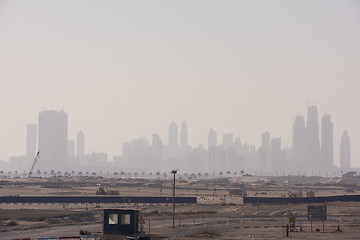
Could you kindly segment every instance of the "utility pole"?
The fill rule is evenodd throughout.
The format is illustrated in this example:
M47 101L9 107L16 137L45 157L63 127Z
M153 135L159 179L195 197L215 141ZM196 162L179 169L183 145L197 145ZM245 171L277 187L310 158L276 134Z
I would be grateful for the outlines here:
M175 228L175 176L177 173L178 169L174 169L173 171L172 169L173 179L173 197L172 201L173 207L173 228Z

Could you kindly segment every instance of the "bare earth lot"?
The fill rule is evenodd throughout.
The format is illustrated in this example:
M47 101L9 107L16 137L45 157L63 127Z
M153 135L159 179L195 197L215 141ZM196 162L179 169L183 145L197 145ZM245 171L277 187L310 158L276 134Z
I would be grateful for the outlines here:
M307 217L307 205L259 205L243 204L240 196L230 196L229 190L246 190L248 196L288 196L289 191L294 192L303 191L306 197L305 191L313 190L317 196L360 194L360 188L357 180L351 179L308 177L237 177L235 178L207 179L177 179L177 196L198 196L198 204L176 206L176 228L172 229L172 205L131 205L62 204L17 204L0 204L0 240L9 239L47 237L74 236L79 235L80 230L88 231L102 238L102 208L125 208L138 209L145 220L144 229L146 233L164 239L273 239L286 238L283 226L289 223L289 215L295 215L297 232L290 232L290 239L359 239L360 233L360 203L356 202L344 203L327 203L328 219L325 223L323 233L323 222L313 222L313 232ZM149 179L109 179L97 177L66 177L38 178L28 179L3 177L0 181L0 196L42 196L87 196L94 195L100 184L106 191L117 190L121 196L172 196L172 181L168 179L153 178ZM342 232L335 232L339 222Z

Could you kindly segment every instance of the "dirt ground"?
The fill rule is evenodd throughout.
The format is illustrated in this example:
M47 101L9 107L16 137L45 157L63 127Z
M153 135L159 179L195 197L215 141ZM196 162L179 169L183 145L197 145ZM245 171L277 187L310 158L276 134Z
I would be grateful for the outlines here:
M156 204L27 204L0 204L0 239L11 239L45 237L76 236L81 230L90 232L101 238L102 234L103 209L110 208L124 208L139 209L145 221L143 228L145 233L163 239L277 239L285 238L286 230L283 226L289 223L289 216L296 216L296 229L290 233L290 239L359 239L360 233L360 202L340 203L327 203L327 221L313 221L311 230L311 222L307 220L307 205L303 204L289 205L255 205L242 203L242 197L229 195L232 190L241 190L249 196L287 196L301 191L306 196L307 191L314 191L316 196L320 196L360 194L359 182L352 180L337 178L303 177L238 177L234 178L200 179L177 179L176 186L176 196L198 196L198 204L182 205L176 205L176 227L172 229L172 206ZM0 196L86 196L95 195L96 190L101 186L107 191L111 190L118 191L121 196L172 196L172 179L150 178L115 179L95 177L54 177L29 179L17 178L0 178ZM337 232L338 223L342 232Z

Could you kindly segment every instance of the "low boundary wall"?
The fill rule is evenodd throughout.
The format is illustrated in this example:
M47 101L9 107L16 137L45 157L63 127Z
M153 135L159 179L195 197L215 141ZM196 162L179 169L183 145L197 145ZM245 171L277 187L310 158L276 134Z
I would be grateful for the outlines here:
M135 197L113 196L0 196L0 203L120 203L118 204L125 203L172 203L172 197ZM175 203L181 203L185 204L186 203L193 204L197 203L197 197L175 197Z
M264 197L244 197L243 200L244 203L264 204L301 204L314 203L335 202L339 201L342 202L356 202L360 201L360 195L345 195L341 196L337 196L315 197L298 197L286 198Z

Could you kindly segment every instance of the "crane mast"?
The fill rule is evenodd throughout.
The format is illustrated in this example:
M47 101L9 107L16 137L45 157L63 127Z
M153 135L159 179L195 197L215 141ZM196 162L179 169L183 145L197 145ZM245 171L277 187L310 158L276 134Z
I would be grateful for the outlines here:
M40 151L39 150L34 158L31 169L28 174L28 178L29 176L30 178L33 173L33 171L35 167L36 163L40 156L39 155Z

